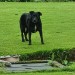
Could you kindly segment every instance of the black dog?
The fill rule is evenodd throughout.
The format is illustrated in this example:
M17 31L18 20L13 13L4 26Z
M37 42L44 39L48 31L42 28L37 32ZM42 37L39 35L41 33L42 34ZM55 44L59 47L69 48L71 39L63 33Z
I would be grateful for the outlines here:
M22 14L21 18L20 19L20 26L22 39L22 42L24 42L26 40L27 41L28 41L27 36L27 32L29 35L29 45L31 45L31 33L35 33L36 31L40 31L39 32L41 39L41 43L44 44L43 39L42 29L42 25L40 17L42 14L43 13L39 12L29 11L31 12ZM25 35L25 40L24 39L24 37ZM24 36L23 36L23 35L24 35Z

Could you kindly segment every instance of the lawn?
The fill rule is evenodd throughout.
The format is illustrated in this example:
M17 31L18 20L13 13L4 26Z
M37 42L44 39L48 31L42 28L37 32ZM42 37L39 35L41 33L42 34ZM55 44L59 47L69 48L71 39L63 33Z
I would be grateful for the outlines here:
M49 50L61 48L74 48L75 46L75 3L71 2L64 2L58 3L59 2L52 3L54 2L48 3L20 3L22 2L18 3L14 2L13 3L11 2L7 3L9 2L0 2L0 55L15 54L29 53L38 51L43 50ZM26 42L22 43L21 41L20 30L19 23L19 19L22 13L32 11L30 10L38 11L42 12L41 21L42 19L43 29L44 40L45 44L43 45L41 45L39 34L38 31L36 34L32 34L32 45L30 46L29 47L28 42Z
M43 73L39 73L35 72L37 73L15 73L9 74L11 73L7 74L0 74L1 75L36 75L34 74L39 75L75 75L75 72L55 72L51 73L53 72L49 73L45 73L41 72Z
M54 2L46 3L23 3L19 2L21 3L12 2L14 3L10 2L0 2L0 55L15 54L29 53L38 51L43 50L49 50L61 48L65 49L68 48L74 48L75 46L75 3L71 2L59 2L61 3L56 2L52 3ZM29 47L28 42L26 42L22 43L21 41L20 30L19 23L19 19L22 13L32 11L30 10L38 11L42 12L41 21L42 19L43 29L44 40L45 44L43 45L41 45L39 34L38 31L36 34L32 34L32 45L30 46ZM48 73L44 72L45 73L41 72L42 73L35 72L37 73L13 73L15 74L11 73L1 74L0 75L35 75L33 74L40 75L59 75L57 74L62 75L74 75L75 73L75 72L49 72L51 73L47 72ZM74 67L75 69L74 65L70 68Z

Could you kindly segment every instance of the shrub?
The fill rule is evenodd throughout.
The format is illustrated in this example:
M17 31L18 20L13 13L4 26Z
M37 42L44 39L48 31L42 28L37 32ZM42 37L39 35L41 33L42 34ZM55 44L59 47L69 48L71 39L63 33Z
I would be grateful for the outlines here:
M6 2L4 1L11 2L64 2L71 1L75 1L75 0L0 0L0 2Z
M21 54L20 59L21 61L28 60L40 60L38 59L42 60L49 59L50 55L51 52L49 51L37 51L37 52L25 54Z
M61 49L54 49L50 51L47 50L43 51L39 51L32 53L25 54L21 54L20 59L20 61L31 60L55 60L65 65L66 65L70 62L68 61L74 61L75 59L75 48L71 49L65 49L67 50Z
M73 48L69 50L69 57L68 57L70 61L71 61L75 60L75 48Z
M7 2L5 1L10 2L19 2L21 0L0 0L0 2Z

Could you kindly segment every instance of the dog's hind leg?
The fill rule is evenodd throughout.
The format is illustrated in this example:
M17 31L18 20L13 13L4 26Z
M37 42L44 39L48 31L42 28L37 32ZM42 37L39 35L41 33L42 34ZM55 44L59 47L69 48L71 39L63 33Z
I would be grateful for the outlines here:
M23 32L21 32L22 42L26 41L24 39Z
M25 32L24 33L26 42L27 41L29 41L27 37L28 30L26 29L28 28L25 28Z

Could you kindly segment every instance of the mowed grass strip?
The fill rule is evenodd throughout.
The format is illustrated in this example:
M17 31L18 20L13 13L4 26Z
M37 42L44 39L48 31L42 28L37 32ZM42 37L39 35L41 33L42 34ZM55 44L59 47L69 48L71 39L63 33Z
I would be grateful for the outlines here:
M39 75L75 75L75 72L56 72L44 73L43 72L41 73L35 72L37 73L14 73L4 74L0 74L1 75L36 75L34 74Z
M57 48L55 49L62 48L71 48L75 47L75 3L71 2L61 2L57 3L59 2L52 3L54 2L46 3L29 3L25 2L23 3L15 2L11 3L13 2L0 2L0 55L15 54L29 53L32 52L43 50L51 50ZM38 11L42 12L41 21L42 19L43 28L43 32L44 40L45 44L43 45L41 45L40 37L38 31L36 34L32 34L32 45L30 46L29 47L28 42L27 42L22 43L21 41L20 30L19 23L19 19L22 13L32 11L32 10L34 11Z

